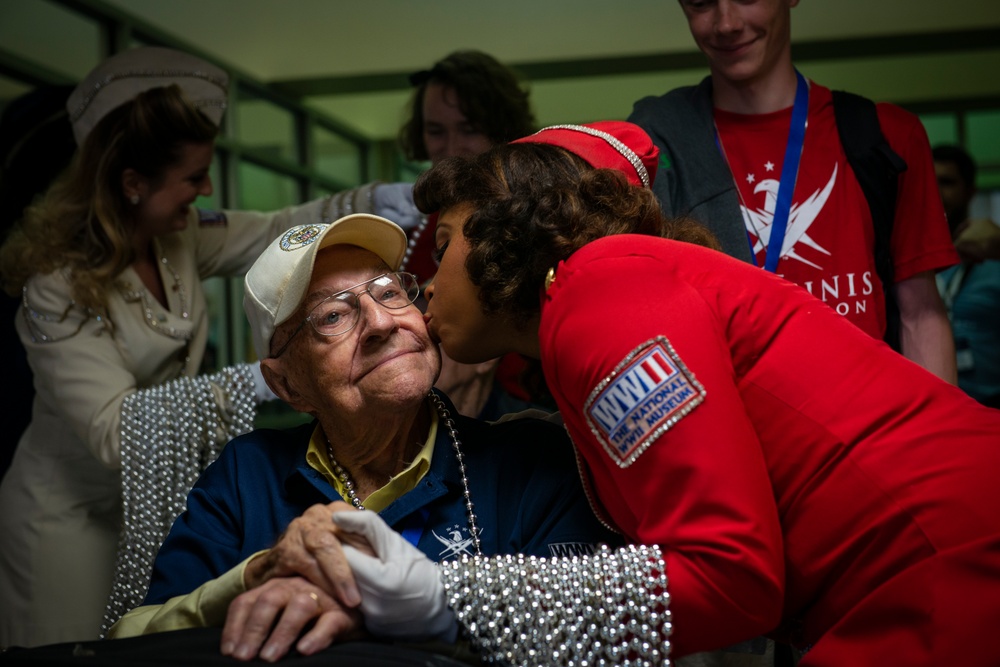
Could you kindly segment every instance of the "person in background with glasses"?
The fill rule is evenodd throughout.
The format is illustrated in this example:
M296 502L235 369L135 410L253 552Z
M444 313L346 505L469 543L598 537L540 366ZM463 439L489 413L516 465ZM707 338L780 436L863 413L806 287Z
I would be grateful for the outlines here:
M954 243L962 262L937 274L937 284L951 321L955 340L959 387L980 402L991 407L1000 408L1000 257L990 259L987 254L988 248L981 244L968 242L970 238L980 236L980 229L1000 230L990 218L970 218L970 207L976 192L976 163L968 152L956 145L938 145L932 151L939 190Z
M406 109L407 118L398 133L398 143L407 159L434 165L444 158L459 156L471 157L499 144L530 134L536 128L528 91L514 71L488 54L474 50L460 50L446 55L429 69L417 71L410 76L413 92ZM451 397L462 414L493 420L505 414L533 407L552 410L551 402L539 381L527 389L522 381L526 363L517 355L509 355L501 360L488 360L478 364L459 364L444 356L437 386ZM436 216L420 214L412 202L412 183L380 184L374 191L374 213L392 220L404 228L409 238L402 268L416 275L422 284L430 279L436 270L433 241ZM341 202L357 203L366 198L349 193L332 197L332 209L350 213ZM363 192L369 186L363 186L355 192Z
M584 494L568 439L561 426L525 417L491 425L458 415L448 397L432 388L440 369L440 355L414 302L419 290L414 275L397 271L407 246L404 231L386 219L359 213L328 224L296 226L272 242L246 275L245 307L265 379L278 396L296 410L313 415L315 421L289 430L259 430L233 440L199 480L158 554L145 604L125 616L111 631L112 638L196 626L225 626L221 652L242 659L278 659L293 646L301 653L316 653L337 637L353 637L362 626L356 607L360 599L330 519L336 500L377 514L432 561L451 560L463 555L524 553L542 556L592 554L598 543L620 544L620 538L597 521Z

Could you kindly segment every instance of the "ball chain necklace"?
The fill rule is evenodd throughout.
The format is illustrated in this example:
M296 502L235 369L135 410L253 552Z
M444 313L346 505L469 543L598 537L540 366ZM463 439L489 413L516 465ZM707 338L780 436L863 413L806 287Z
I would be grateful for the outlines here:
M448 410L443 401L438 395L431 391L427 394L436 409L450 436L461 476L465 509L467 514L468 527L476 555L482 555L480 546L479 531L472 501L465 463L457 430ZM355 485L348 472L336 461L330 441L327 437L327 454L335 474L341 482L348 495L348 501L359 510L366 510L355 491Z
M406 269L419 239L426 229L429 223L429 216L423 214L417 226L411 229L408 234L409 238L402 262L401 261L400 270Z

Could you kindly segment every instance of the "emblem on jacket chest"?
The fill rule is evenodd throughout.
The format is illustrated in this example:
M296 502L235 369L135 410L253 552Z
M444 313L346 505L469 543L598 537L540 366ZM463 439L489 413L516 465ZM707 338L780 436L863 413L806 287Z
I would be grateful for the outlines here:
M434 536L441 544L443 548L439 555L441 561L455 558L462 554L474 555L472 547L473 541L468 527L460 525L456 523L443 529L439 532L434 530L431 531Z

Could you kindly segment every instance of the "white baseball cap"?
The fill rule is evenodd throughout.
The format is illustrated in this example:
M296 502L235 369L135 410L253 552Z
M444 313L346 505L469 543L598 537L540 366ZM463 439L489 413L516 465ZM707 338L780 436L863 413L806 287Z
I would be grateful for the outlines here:
M338 244L357 246L375 253L393 270L398 270L404 256L407 245L406 235L401 228L390 220L372 214L352 214L339 219L329 224L315 223L300 225L291 228L269 244L245 276L244 308L249 321L258 358L270 357L270 343L276 327L290 318L298 309L306 294L312 275L316 254L323 248Z

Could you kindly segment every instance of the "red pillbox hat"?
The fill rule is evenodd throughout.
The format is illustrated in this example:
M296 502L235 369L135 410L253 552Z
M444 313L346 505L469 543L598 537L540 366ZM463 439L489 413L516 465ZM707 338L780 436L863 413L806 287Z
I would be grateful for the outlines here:
M608 168L620 171L636 186L650 188L657 169L659 151L645 131L635 124L622 121L601 121L582 125L565 124L546 127L529 136L516 140L510 143L537 143L558 146L575 154L595 168Z

